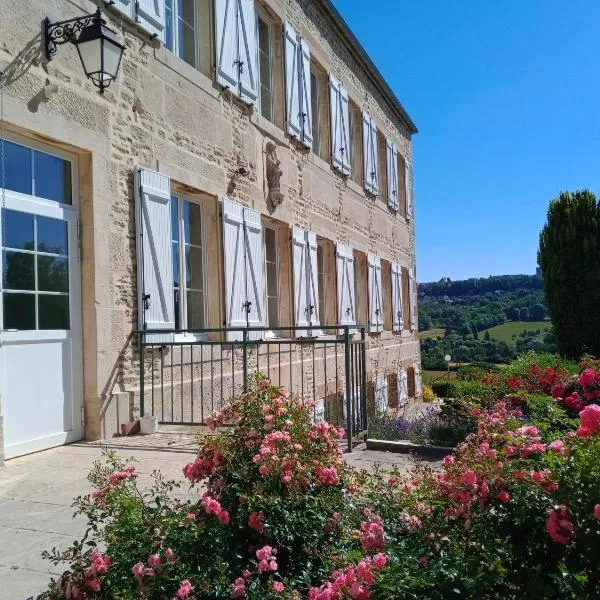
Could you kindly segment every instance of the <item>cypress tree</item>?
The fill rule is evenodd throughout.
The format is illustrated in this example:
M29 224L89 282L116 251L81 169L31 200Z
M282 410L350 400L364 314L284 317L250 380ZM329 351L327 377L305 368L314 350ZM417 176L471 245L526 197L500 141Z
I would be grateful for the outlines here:
M572 193L564 192L550 203L547 215L547 221L540 235L538 255L538 263L541 269L549 312L560 353L568 357L578 359L585 351L600 357L600 311L597 306L600 299L600 210L595 196L589 189Z

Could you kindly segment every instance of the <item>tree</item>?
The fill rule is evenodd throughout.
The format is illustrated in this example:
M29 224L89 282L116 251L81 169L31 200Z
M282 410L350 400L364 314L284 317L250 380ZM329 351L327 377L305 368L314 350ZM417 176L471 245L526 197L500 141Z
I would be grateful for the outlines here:
M519 316L521 321L528 321L530 317L528 308L526 307L522 307L519 311Z
M548 308L560 353L572 358L578 358L585 352L600 355L600 312L597 307L600 296L600 211L595 195L587 189L572 193L564 192L550 203L546 224L540 234L538 256L538 263L541 268Z
M546 316L546 309L544 305L538 303L533 305L529 309L529 316L532 321L543 321Z
M484 340L486 341L490 341L491 337L490 332L486 330L484 334Z
M520 318L520 312L518 308L513 306L510 306L505 310L506 314L508 320L513 321L518 321Z

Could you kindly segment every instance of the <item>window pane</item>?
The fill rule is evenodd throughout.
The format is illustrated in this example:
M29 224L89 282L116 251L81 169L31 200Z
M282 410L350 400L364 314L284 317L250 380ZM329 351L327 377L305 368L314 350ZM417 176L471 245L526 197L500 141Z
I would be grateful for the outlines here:
M184 237L186 243L201 246L202 244L202 232L201 209L200 205L184 200L183 205Z
M178 201L177 197L171 197L170 205L171 211L171 216L172 240L177 241L179 240L179 233L178 210Z
M179 245L177 242L173 242L172 247L172 252L173 274L173 279L175 287L177 287L180 285L179 276L180 275L179 270Z
M32 330L36 330L35 317L35 295L31 294L17 294L3 293L3 314L4 320L3 325L4 329Z
M319 110L320 104L318 79L316 74L311 70L311 94L312 116L313 121L312 125L313 141L313 147L316 153L320 154L320 115Z
M50 253L68 255L68 236L67 223L62 220L38 216L37 219L37 250L41 252L46 252Z
M270 262L275 262L277 257L276 242L276 233L273 229L265 228L264 232L265 236L266 260Z
M165 47L172 51L173 49L173 0L165 0L165 20L166 24L165 31Z
M272 119L272 94L271 71L271 50L270 27L266 22L259 18L258 23L259 47L260 90L261 94L261 115L270 120Z
M190 329L199 329L204 327L204 308L203 293L198 291L187 291L187 327Z
M19 249L34 250L34 217L30 214L5 209L2 213L4 218L4 225L3 229L4 235L4 247Z
M18 290L35 290L34 265L34 255L9 251L5 250L3 258L3 280L5 289Z
M279 302L277 298L269 298L268 303L268 322L269 326L274 327L279 327Z
M204 290L203 281L202 248L186 246L186 285L188 289Z
M39 197L50 199L58 202L70 204L72 200L71 195L71 167L70 162L55 156L34 150L35 195Z
M38 255L37 259L38 277L38 291L69 292L68 269L68 258L58 258Z
M175 321L175 329L181 329L180 314L180 292L179 288L174 288L174 299Z
M69 317L69 298L67 295L61 296L39 294L38 298L39 314L39 329L45 330L50 329L67 330L70 328Z
M32 182L33 178L32 171L32 153L31 149L15 143L4 140L6 175L5 183L6 189L27 194L32 194Z
M185 21L188 24L193 26L195 19L195 0L178 0L178 11L179 17Z
M274 297L278 296L278 283L277 268L275 263L267 262L267 293L269 297Z
M195 34L193 28L186 24L180 20L179 23L179 57L192 66L196 67L196 51Z

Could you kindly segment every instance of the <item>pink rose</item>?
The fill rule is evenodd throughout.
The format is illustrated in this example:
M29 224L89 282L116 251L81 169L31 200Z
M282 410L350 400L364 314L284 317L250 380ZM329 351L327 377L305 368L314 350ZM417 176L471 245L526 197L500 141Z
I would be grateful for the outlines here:
M386 554L382 553L377 553L373 558L373 564L376 569L380 569L384 567L386 565L388 558Z
M594 510L594 515L597 520L600 520L600 504L596 504Z
M187 598L192 591L193 590L193 586L191 584L189 580L184 580L181 584L179 589L176 595L180 598Z
M579 436L586 436L595 435L600 429L600 406L593 404L584 408L579 414L580 420L580 426L576 433Z
M172 549L171 548L167 548L165 551L165 557L168 563L169 562L173 562L175 559L175 555Z
M150 567L155 568L159 568L161 565L161 560L159 555L157 554L153 554L148 557L148 563Z
M278 581L273 583L273 590L278 593L280 593L284 591L285 587L283 583Z
M508 502L510 498L509 493L505 490L503 490L497 493L496 497L497 499L504 503Z
M477 482L477 475L474 471L470 470L461 474L460 479L461 483L472 486Z

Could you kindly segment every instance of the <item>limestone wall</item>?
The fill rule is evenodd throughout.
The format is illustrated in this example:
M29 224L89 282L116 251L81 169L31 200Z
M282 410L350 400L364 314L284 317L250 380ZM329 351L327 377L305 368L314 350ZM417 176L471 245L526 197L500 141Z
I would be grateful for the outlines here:
M133 331L137 329L136 250L133 186L133 168L139 164L168 174L175 185L206 198L214 243L218 246L219 228L218 201L227 196L277 221L310 229L334 243L342 242L362 252L375 252L410 269L415 265L414 222L390 211L384 200L367 195L359 184L334 172L329 163L290 140L284 131L282 40L275 40L275 124L267 121L211 81L212 57L205 51L198 71L152 40L136 25L109 9L105 15L127 45L118 80L101 96L84 75L74 46L64 45L49 64L42 55L41 19L62 20L94 11L96 4L88 0L0 0L0 67L6 74L4 117L6 130L65 149L77 157L81 230L84 390L86 437L110 436L137 410L138 362ZM399 151L413 167L409 126L398 119L349 45L336 33L318 0L269 0L264 3L275 19L288 20L308 41L315 61L342 81L354 103L372 113L379 130L396 141ZM419 348L415 335L407 330L398 335L388 331L369 337L369 369L394 371L401 362L408 367L419 362ZM266 202L265 148L268 141L275 142L282 165L283 202L274 212ZM208 324L223 323L223 291L218 284L211 287ZM227 192L240 160L250 165L250 175L236 179L234 190ZM220 257L216 256L210 272L222 282ZM43 94L47 84L57 84L57 93ZM203 11L209 12L208 0L202 0ZM210 48L210 39L205 39L202 48Z

